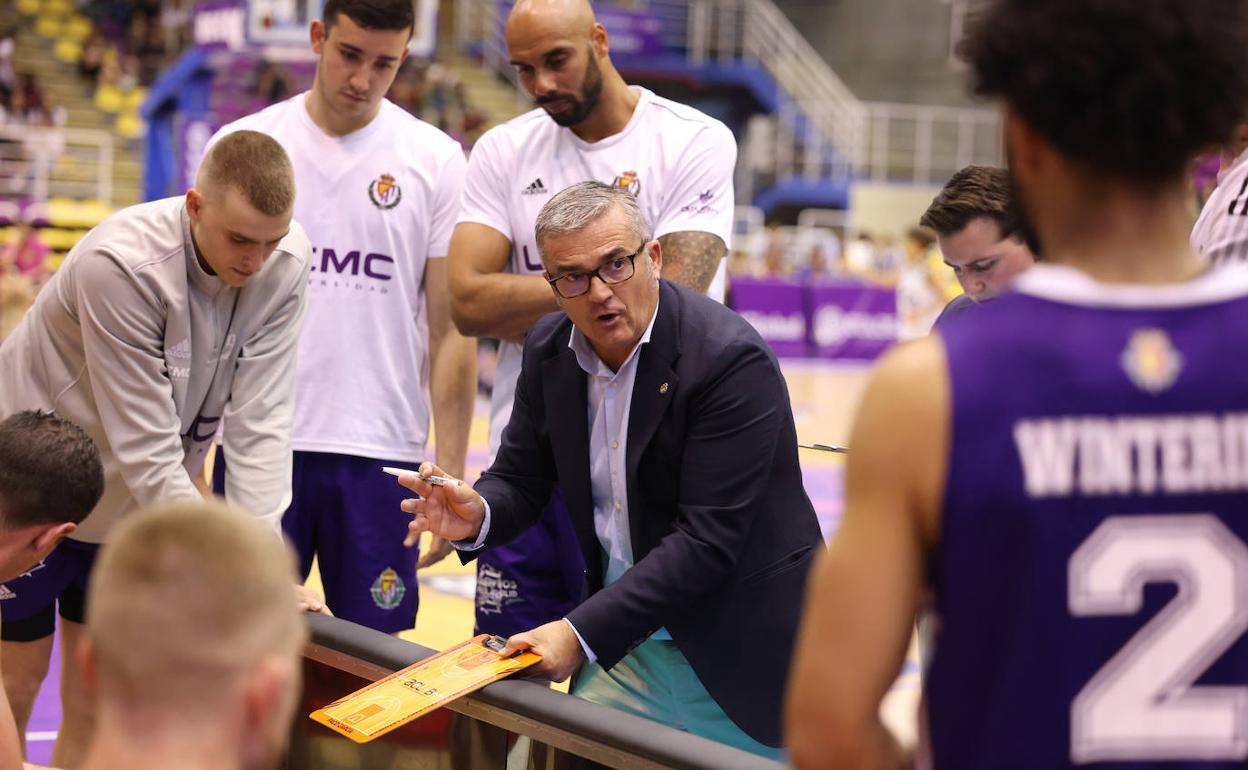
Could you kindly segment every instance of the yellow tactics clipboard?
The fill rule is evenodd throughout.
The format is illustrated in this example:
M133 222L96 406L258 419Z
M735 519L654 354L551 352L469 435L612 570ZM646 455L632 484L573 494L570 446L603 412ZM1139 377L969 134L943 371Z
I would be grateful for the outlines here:
M446 704L533 664L541 659L541 655L526 651L509 658L498 657L497 651L503 648L505 641L499 637L482 634L463 642L383 678L310 714L310 718L359 743L366 743Z

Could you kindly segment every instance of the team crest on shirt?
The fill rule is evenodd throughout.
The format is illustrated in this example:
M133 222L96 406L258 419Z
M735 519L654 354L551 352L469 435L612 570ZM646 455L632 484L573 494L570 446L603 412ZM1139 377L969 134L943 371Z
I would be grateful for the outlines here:
M371 182L368 189L369 198L374 205L380 209L386 210L394 208L401 201L402 195L401 189L392 175L388 174L382 174Z
M1183 362L1182 356L1175 348L1164 330L1147 328L1134 331L1121 357L1121 363L1128 376L1135 385L1146 392L1156 395L1170 388L1176 380L1181 370Z
M370 594L375 604L383 610L392 610L400 604L406 592L406 587L403 581L392 568L387 568L380 573L370 589Z
M637 172L632 170L628 170L616 177L613 183L615 187L623 189L631 193L635 196L639 195L640 189L640 181Z

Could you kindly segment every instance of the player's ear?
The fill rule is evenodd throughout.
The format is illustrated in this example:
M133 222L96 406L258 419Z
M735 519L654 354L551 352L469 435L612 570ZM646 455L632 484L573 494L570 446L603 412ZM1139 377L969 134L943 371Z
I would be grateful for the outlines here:
M196 188L189 188L186 194L186 204L188 215L192 222L198 223L201 212L203 197L202 193Z
M59 524L48 526L39 530L32 544L35 551L41 558L51 552L59 542L73 533L78 526L71 522L64 522Z
M324 42L327 37L327 31L323 20L313 20L310 25L309 32L311 47L314 53L318 56L322 54Z
M602 23L595 23L591 33L591 43L592 49L597 56L602 57L606 57L609 52L609 40L607 31Z
M283 661L272 655L263 658L251 671L242 683L242 723L256 727L247 731L246 743L243 748L243 755L250 760L249 766L263 766L270 761L275 743L280 745L283 735L288 727L291 713L296 702L299 677L290 661Z

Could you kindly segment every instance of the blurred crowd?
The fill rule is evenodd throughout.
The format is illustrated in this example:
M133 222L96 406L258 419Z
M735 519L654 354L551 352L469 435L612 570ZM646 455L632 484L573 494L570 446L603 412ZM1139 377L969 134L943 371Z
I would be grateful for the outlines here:
M123 91L129 91L139 86L149 86L155 81L164 67L190 43L192 0L79 0L78 10L93 22L93 30L83 43L79 71L94 84L115 87Z
M793 227L770 221L763 230L736 238L729 266L730 274L745 277L783 279L803 281L827 278L855 278L894 287L914 264L923 264L942 269L943 264L933 236L923 228L914 227L900 239L890 236L876 236L866 230L849 235L844 230L822 227Z
M64 146L63 133L59 130L66 120L65 110L57 105L33 73L18 72L14 62L16 43L13 30L2 30L0 34L0 181L0 196L12 196L28 189L36 176L56 162Z
M52 251L36 228L28 221L23 221L12 228L6 241L0 244L0 340L4 339L15 327L43 284L50 276L47 260Z

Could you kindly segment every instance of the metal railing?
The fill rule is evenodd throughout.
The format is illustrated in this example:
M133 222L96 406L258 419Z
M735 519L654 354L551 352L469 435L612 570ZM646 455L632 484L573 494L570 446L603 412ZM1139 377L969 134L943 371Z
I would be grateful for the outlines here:
M758 62L778 85L775 177L800 176L809 179L848 179L858 165L864 134L866 114L861 103L771 0L689 0L688 57L692 64Z
M858 176L877 181L900 181L924 184L941 184L959 169L971 164L997 166L1003 164L1000 115L996 110L871 102L865 104L868 116L867 143Z
M111 133L103 130L36 126L2 126L0 130L0 196L25 198L38 202L44 202L53 197L98 200L106 204L112 204L113 182L114 139Z
M649 720L557 692L537 682L513 679L496 682L473 694L447 704L445 708L467 718L566 753L576 755L610 768L649 770L684 768L691 770L784 770L782 764ZM373 681L431 655L435 651L335 618L309 614L311 641L304 652L305 662L320 668L317 677L305 677L305 682L332 680L334 671L360 678L343 682L330 698L343 697L365 681ZM436 739L425 742L441 750L425 751L419 758L419 766L502 768L504 763L486 763L469 751L458 753L454 764L450 760L451 747ZM345 766L372 767L352 754L361 748L343 738L337 740L333 764L290 760L285 766L296 769ZM301 716L296 722L293 749L299 751L314 737L323 743L326 731L310 727L311 723ZM398 756L401 747L392 748L385 767L412 766L403 762L418 758ZM516 757L511 756L504 765L511 768ZM328 704L327 698L313 704L318 707Z

